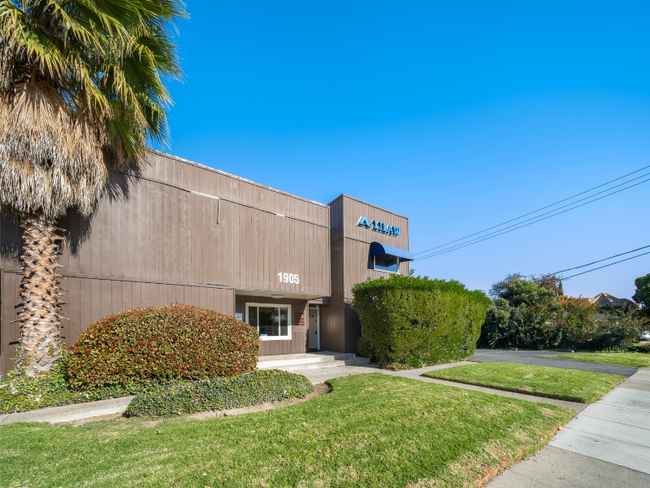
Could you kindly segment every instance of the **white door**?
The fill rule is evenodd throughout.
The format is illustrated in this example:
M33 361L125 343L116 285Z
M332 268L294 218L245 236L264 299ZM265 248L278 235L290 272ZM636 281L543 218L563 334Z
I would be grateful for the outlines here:
M319 330L319 308L309 308L309 349L319 349L319 336L318 338Z

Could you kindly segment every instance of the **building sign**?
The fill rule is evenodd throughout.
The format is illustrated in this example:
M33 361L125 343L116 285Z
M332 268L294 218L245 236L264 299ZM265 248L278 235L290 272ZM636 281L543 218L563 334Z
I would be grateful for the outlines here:
M379 232L386 234L395 236L399 236L400 232L400 227L393 226L376 220L369 221L367 217L361 216L359 220L357 225L363 227Z

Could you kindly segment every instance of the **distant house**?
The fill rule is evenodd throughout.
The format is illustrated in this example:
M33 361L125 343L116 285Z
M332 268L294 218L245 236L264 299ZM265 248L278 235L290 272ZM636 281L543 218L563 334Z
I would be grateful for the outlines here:
M627 299L619 298L613 296L606 293L601 293L593 298L588 299L591 304L595 304L602 308L608 308L612 309L621 308L629 308L631 307L639 309L639 305L635 302L631 300Z

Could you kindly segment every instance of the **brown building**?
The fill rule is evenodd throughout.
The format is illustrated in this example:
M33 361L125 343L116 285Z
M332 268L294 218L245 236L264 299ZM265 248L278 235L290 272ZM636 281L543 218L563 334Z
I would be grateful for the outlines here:
M84 219L72 211L59 223L66 236L61 251L64 325L61 334L70 345L82 330L102 317L134 308L165 305L176 302L213 309L239 318L256 327L262 337L261 355L297 353L316 349L354 353L361 326L350 306L352 284L393 272L408 273L408 219L342 194L328 206L280 191L163 153L154 153L148 167L138 174L111 169L109 183L91 219ZM0 228L0 373L5 374L12 366L19 335L18 313L21 305L19 296L21 233L16 223L3 217Z

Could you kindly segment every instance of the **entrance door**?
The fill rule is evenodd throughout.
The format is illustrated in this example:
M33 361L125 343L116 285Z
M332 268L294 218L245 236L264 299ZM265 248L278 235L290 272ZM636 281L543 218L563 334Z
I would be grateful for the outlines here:
M309 330L308 334L309 338L309 342L308 342L310 350L320 350L319 337L319 318L320 312L319 308L309 308Z

